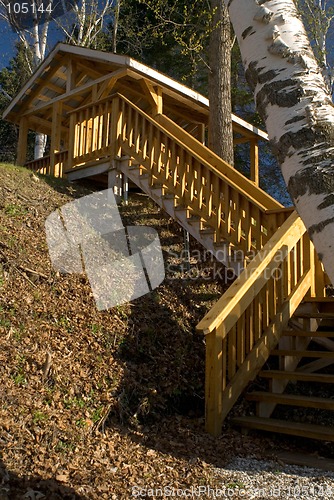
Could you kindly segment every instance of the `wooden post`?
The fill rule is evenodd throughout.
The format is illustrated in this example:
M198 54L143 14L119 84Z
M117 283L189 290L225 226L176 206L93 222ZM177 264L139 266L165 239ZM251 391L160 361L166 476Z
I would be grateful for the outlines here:
M250 142L250 177L253 182L258 186L259 184L259 155L258 140L256 139L251 139Z
M221 434L223 421L222 414L222 395L223 387L222 358L222 338L218 335L216 329L210 333L206 335L206 357L205 380L205 399L206 431L216 437Z
M139 80L143 90L151 106L151 112L152 116L156 116L158 114L162 114L163 110L163 103L162 88L159 86L153 86L150 81L143 78L143 79Z
M62 102L57 102L53 103L52 110L52 123L51 136L50 159L50 175L55 177L59 177L61 173L60 168L59 158L56 153L60 152L61 133L62 119Z
M121 171L117 168L120 161L116 160L112 160L110 169L108 171L108 190L112 191L113 194L117 204L121 202L123 193L123 182L122 175Z
M119 98L115 98L112 102L111 115L111 131L110 152L110 156L111 160L112 160L121 155L120 139L121 135L122 114L122 110L120 105L121 103Z
M66 94L75 88L75 81L76 65L74 61L70 58L68 60L67 66L67 70L66 89Z
M326 281L325 276L325 272L322 263L321 263L314 247L312 243L312 245L314 262L314 273L315 287L315 291L316 297L325 297L326 293L325 289Z
M77 154L77 145L76 140L77 142L76 131L76 119L77 113L71 113L70 118L69 136L68 139L68 163L67 168L69 169L73 167L74 165L74 159Z
M198 139L204 146L206 142L205 132L206 134L206 128L205 123L200 123L202 124L198 124Z
M16 164L22 166L25 164L26 160L27 150L28 128L28 120L25 116L20 119L19 130L19 134L17 150L17 155Z

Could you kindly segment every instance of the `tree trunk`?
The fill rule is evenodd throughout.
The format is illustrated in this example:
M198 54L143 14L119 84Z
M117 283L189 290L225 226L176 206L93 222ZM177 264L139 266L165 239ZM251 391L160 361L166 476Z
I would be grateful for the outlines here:
M269 1L241 0L224 0L229 9L229 15L238 39L248 81L253 88L257 109L265 121L273 149L279 160L285 181L290 194L332 282L334 283L334 260L333 256L334 236L334 178L332 165L334 148L334 108L320 69L317 64L293 0L273 0Z
M209 147L229 164L234 165L233 134L232 127L231 86L231 35L230 22L228 12L220 0L211 0L211 5L213 13L213 29L210 35L209 56L210 73L209 76L209 97L210 107L209 130Z

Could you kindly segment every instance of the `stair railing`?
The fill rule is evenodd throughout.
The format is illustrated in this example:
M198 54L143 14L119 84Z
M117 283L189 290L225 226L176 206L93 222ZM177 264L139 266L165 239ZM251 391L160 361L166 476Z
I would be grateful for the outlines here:
M172 194L175 198L175 203L185 208L190 216L195 215L200 219L203 229L211 227L214 231L214 241L218 248L222 244L222 251L226 252L226 241L230 244L231 252L236 260L251 259L266 242L288 215L282 206L234 168L229 165L180 127L163 115L150 116L123 96L116 94L96 103L88 104L70 112L69 155L69 168L74 168L98 159L109 158L112 166L113 160L124 155L131 157L141 170L141 174L149 176L152 189L156 186L162 187L165 195Z
M268 358L271 351L278 342L283 331L298 306L307 293L311 295L324 293L325 276L303 223L297 213L293 212L226 292L201 321L196 328L206 337L206 428L209 433L219 436L225 418L249 382L253 380Z
M37 159L29 161L25 163L25 167L43 175L54 175L57 177L63 177L63 172L67 169L68 151L66 150L54 153L55 158L55 162L57 166L57 172L51 172L51 159L50 154Z

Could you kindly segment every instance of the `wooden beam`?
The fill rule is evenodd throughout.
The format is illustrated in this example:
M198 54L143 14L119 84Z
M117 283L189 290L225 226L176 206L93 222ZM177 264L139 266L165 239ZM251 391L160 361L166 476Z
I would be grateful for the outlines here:
M161 87L154 87L151 82L143 78L140 80L140 84L144 92L144 93L148 100L152 109L152 115L154 116L158 114L161 114L163 110L162 91Z
M250 177L253 182L258 186L259 184L259 153L258 140L253 138L250 142Z
M67 67L67 71L66 88L66 93L70 92L75 86L76 66L72 58L68 59Z
M37 99L41 100L45 102L48 102L52 99L49 97L44 95L44 94L40 94L36 96L36 100Z
M30 127L33 131L35 128L33 126L34 124L38 125L42 125L46 130L48 130L47 134L50 135L52 126L52 122L46 119L39 117L35 116L31 116L29 120ZM64 135L68 133L68 128L64 126L61 126L61 131ZM39 130L38 126L36 129Z
M111 73L96 80L85 84L80 87L77 87L69 92L60 96L53 98L49 103L36 106L34 109L30 109L23 114L23 116L29 116L37 112L47 108L55 102L62 101L66 102L66 100L71 99L75 96L80 96L80 94L85 92L90 89L96 84L101 83L113 77L115 73Z
M67 77L65 73L58 68L59 69L55 72L55 76L56 76L61 79L65 81L67 81Z
M56 153L60 152L61 133L62 113L62 103L60 102L53 103L52 116L51 144L50 153L50 174L55 177L59 177L61 173L60 170L60 166L57 162L57 158Z
M27 151L28 126L28 120L26 117L22 117L20 120L19 130L19 134L17 150L17 157L16 161L17 165L23 166L25 164Z
M86 61L85 64L78 62L76 64L78 68L82 68L81 69L86 75L90 76L95 79L97 79L101 77L102 76L100 72L96 71L93 66Z
M222 349L222 338L215 330L206 336L206 352L205 375L205 413L206 417L205 421L206 431L216 437L221 434L223 421L222 415L223 371L222 360L223 356Z
M51 82L46 82L45 87L59 94L61 94L65 93L66 89L55 84Z
M118 70L113 73L114 76L108 80L102 83L96 97L96 101L102 99L108 95L113 88L114 86L120 78L127 75L127 69L122 69Z
M249 137L237 137L239 138L234 138L233 140L233 144L235 145L244 144L249 142Z

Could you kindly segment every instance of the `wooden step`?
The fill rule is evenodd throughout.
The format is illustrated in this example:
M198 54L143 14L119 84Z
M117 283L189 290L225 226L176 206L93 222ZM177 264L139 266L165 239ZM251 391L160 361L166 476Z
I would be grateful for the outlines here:
M286 336L307 337L326 337L331 338L329 337L334 337L334 331L316 331L296 330L287 330L283 331L282 335Z
M211 228L204 228L206 229L201 229L200 231L200 235L213 235L215 233L215 229Z
M284 451L276 454L276 458L284 463L294 465L298 465L303 467L307 467L315 469L320 469L328 471L334 471L334 460L320 456L319 455L300 453L293 451Z
M183 205L178 205L174 207L174 211L176 212L180 211L184 211L188 210L188 207L187 207Z
M169 192L165 193L162 197L162 199L166 200L170 200L175 198L175 195L172 193Z
M202 217L195 215L193 215L189 217L188 216L187 221L191 224L195 224L200 223L205 221L205 219L201 218Z
M326 410L334 410L334 399L327 398L311 397L298 395L288 394L270 393L258 391L255 391L250 393L246 394L246 399L250 401L264 402L285 405L292 406L296 406L308 408L314 408Z
M331 313L325 312L311 312L309 313L295 313L293 317L295 318L304 319L333 319L334 321L334 313L330 312Z
M243 428L252 429L257 429L263 431L273 432L304 437L311 439L330 441L334 441L334 427L331 427L301 423L283 421L283 420L263 418L259 417L239 417L232 420L232 424L236 425Z
M280 349L278 349L271 351L270 355L285 356L301 357L329 359L333 358L333 363L334 361L334 352L324 351L315 351L284 349L278 350Z
M268 378L290 380L295 380L311 382L325 383L329 383L334 384L334 375L329 374L311 373L298 372L275 370L265 370L259 372L259 376L264 378Z
M164 184L159 182L155 182L151 185L151 189L158 190L163 188L164 186Z
M334 296L330 297L312 297L304 298L302 302L303 303L320 303L318 304L325 303L333 303L334 305Z

